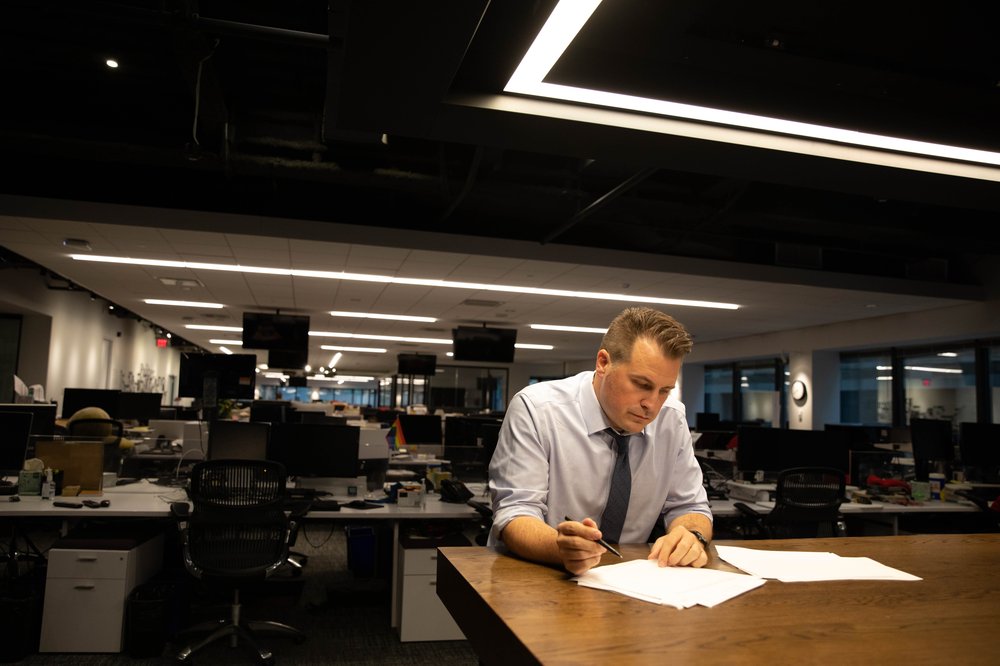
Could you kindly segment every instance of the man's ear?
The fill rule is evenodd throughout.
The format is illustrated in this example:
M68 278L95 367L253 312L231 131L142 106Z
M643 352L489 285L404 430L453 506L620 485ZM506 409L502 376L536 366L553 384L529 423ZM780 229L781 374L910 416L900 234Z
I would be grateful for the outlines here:
M598 353L596 359L595 372L599 375L603 375L607 370L611 363L610 356L606 349L601 348Z

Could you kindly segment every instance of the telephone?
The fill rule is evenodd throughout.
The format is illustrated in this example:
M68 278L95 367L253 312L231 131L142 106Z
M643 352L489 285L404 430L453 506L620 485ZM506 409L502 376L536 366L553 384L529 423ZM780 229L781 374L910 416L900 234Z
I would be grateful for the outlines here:
M449 479L441 479L440 484L440 491L441 501L455 503L465 503L475 495L460 481Z

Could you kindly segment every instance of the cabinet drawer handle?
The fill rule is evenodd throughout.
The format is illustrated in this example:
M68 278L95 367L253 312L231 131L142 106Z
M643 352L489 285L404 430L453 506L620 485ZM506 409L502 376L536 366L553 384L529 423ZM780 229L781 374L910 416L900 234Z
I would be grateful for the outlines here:
M78 584L74 586L74 589L83 590L90 590L95 589L96 585L94 584Z
M96 562L98 558L95 556L79 556L77 559L78 562Z
M436 580L432 580L434 581L429 581L428 584L430 586L436 586Z
M438 558L439 557L435 554L436 555L432 555L430 559L433 560L437 560Z

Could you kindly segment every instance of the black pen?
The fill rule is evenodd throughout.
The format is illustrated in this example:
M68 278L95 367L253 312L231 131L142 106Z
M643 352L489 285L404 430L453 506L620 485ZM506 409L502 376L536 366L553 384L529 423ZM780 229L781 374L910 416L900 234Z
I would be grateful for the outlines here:
M623 555L619 551L613 547L602 538L595 541L604 547L609 551L618 557L623 559ZM564 520L572 522L582 522L580 521L575 521L568 516L564 516Z

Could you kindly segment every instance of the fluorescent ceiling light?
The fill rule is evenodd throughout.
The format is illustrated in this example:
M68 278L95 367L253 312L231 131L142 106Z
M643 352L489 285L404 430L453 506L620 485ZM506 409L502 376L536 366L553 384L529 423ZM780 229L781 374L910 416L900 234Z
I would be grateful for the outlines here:
M935 373L956 374L962 374L962 369L941 368L918 366L903 366L906 370Z
M540 344L522 343L515 343L514 347L518 349L550 350L554 349L553 345Z
M224 304L204 302L178 300L156 299L148 298L143 300L146 304L157 305L177 306L184 307L192 307L216 309L220 309L224 307Z
M603 334L607 332L607 328L572 326L568 326L541 324L529 324L530 329L572 332L592 333Z
M187 324L184 328L194 330L212 331L223 332L242 332L242 327L215 325L191 324Z
M611 293L542 288L525 286L467 282L435 279L414 278L341 272L297 269L284 269L233 264L146 259L100 255L70 254L74 260L150 267L154 266L198 270L206 270L323 279L357 281L377 283L511 293L624 302L698 307L733 310L740 308L737 304L706 301Z
M420 337L398 336L363 334L357 334L341 332L313 331L309 331L309 336L320 337L349 338L355 339L376 340L433 344L452 344L452 339L426 338Z
M234 353L226 347L224 346L220 346L219 348L224 354L231 355Z
M210 339L209 342L210 344L225 345L231 345L242 346L243 343L242 340L222 339Z
M333 356L328 364L329 368L334 369L343 356L342 352L337 352Z
M956 160L1000 167L1000 153L861 132L845 129L680 103L549 83L543 80L598 7L602 0L560 0L503 90L507 92L591 105L595 105L699 122L738 127L757 132L776 133L875 150L900 152L947 160ZM1000 174L991 169L984 172L970 172L962 175L1000 181ZM806 141L797 148L787 145L783 149L809 154L820 154ZM954 169L939 163L936 167L922 164L922 170L940 173L953 173ZM856 152L843 158L861 162L877 163ZM746 139L741 141L734 135L722 140L749 145L757 143ZM921 168L911 163L901 162L890 166Z
M942 352L937 354L937 356L942 357L955 358L959 355L958 354L954 352Z
M384 320L392 320L418 322L432 323L438 320L436 318L428 317L403 315L368 313L340 311L330 311L329 314L335 317L343 317L366 318Z
M330 351L342 351L368 353L386 353L388 349L382 348L361 347L347 346L325 345L321 345L319 349Z
M348 382L363 382L374 381L375 377L345 375L335 375L330 377L322 376L314 376L309 378L319 381L335 381L339 383Z

